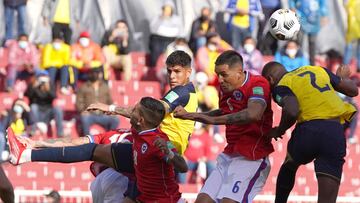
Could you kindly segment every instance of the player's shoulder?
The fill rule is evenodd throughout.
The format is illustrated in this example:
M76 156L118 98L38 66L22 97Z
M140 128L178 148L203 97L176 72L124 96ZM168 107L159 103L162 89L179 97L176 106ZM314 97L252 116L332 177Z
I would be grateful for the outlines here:
M190 82L185 85L180 85L175 87L168 92L172 92L171 91L178 93L179 94L184 94L195 93L195 88L192 82Z
M269 81L268 83L267 79L260 75L251 75L249 81L249 85L252 86L256 85L259 86L259 85L262 86L267 87L265 88L270 87L269 85Z

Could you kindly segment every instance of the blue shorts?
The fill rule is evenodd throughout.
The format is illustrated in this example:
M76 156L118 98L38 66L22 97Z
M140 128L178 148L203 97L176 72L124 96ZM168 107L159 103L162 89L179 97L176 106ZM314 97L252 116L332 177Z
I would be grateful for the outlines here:
M298 124L296 126L289 141L287 149L290 156L295 163L302 164L307 164L314 160L315 171L317 175L327 175L340 180L342 172L342 168L345 161L344 158L346 154L346 141L344 133L344 127L338 122L330 120L314 120Z

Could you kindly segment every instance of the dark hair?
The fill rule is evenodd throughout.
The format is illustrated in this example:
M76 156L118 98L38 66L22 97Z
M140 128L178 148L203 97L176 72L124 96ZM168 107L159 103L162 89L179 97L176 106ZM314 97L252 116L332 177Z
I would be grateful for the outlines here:
M215 62L215 66L227 64L230 68L231 67L236 64L241 64L242 67L243 65L243 59L241 55L237 52L232 50L228 50L219 55Z
M185 67L190 68L191 66L191 58L186 52L179 50L173 52L167 57L166 61L166 65L170 67L173 67L178 65L182 67Z
M22 33L18 35L18 39L22 38L20 37L24 37L28 38L28 35L26 33Z
M127 21L123 19L120 19L116 21L115 25L117 25L119 23L123 23L127 25L128 25Z
M254 39L254 38L250 36L246 36L243 40L242 43L244 45L246 41L250 39L254 41L256 44L256 39Z
M140 115L144 117L145 118L145 122L152 126L152 127L156 127L160 125L165 116L165 108L163 104L158 100L151 97L144 97L140 100L140 104L142 107L140 110Z

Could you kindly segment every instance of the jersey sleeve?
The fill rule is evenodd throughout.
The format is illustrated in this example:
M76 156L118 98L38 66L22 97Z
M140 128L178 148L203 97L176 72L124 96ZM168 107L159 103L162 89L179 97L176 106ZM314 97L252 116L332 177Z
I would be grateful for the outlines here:
M338 85L340 83L341 79L341 78L333 73L328 69L326 68L322 68L327 72L328 76L329 74L330 82L333 87Z
M268 83L265 79L261 79L256 81L251 85L251 87L249 95L249 100L262 100L266 105L268 100L268 99L270 95L270 87Z
M178 105L185 107L186 106L188 102L190 97L190 93L188 89L184 86L178 86L168 92L162 99L162 101L166 102L169 105L171 113Z
M272 95L273 93L273 98L276 103L280 105L281 105L282 101L280 100L286 96L295 96L295 95L291 90L290 88L286 86L283 86L279 85L281 86L276 86L274 89Z

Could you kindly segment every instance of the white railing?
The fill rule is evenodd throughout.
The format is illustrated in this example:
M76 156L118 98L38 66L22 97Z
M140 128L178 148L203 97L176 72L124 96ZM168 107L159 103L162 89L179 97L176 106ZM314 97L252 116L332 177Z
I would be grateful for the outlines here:
M90 191L59 191L59 194L64 198L72 198L74 202L78 203L87 202L91 199L91 195ZM22 199L29 197L42 197L50 192L49 190L23 190L15 189L15 203L23 202ZM307 196L293 195L289 197L288 202L317 202L317 196ZM337 198L337 203L360 203L360 197L353 197L341 196ZM257 195L255 198L255 202L273 202L275 197L272 195ZM192 202L196 199L197 193L182 193L182 197L190 202Z

